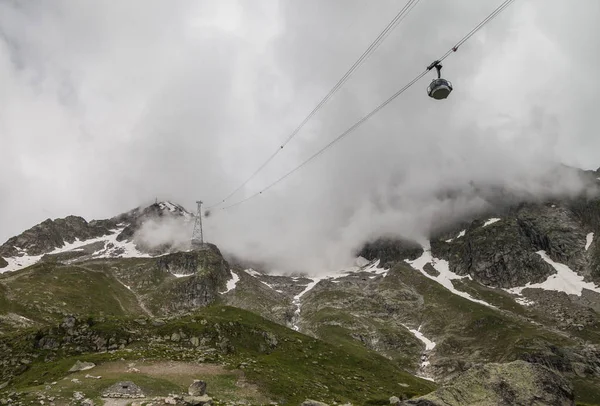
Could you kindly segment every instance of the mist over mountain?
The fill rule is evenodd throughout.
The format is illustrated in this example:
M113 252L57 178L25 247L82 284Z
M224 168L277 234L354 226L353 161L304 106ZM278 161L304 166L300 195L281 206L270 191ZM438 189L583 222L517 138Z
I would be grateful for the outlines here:
M281 143L363 51L401 6L391 1L367 6L364 2L281 4L201 1L179 3L177 7L166 7L158 2L130 3L117 8L99 4L72 5L64 2L35 6L8 2L1 5L0 73L3 80L2 149L0 184L5 192L0 198L0 239L4 240L45 219L77 214L85 218L107 218L139 205L149 205L156 199L177 202L192 211L198 198L211 206L240 185ZM280 263L302 261L302 268L337 267L369 233L424 234L433 217L485 208L479 198L437 199L444 190L469 190L471 183L538 193L570 192L582 187L577 179L560 178L546 186L542 179L558 162L586 170L598 167L600 146L591 109L598 83L585 79L595 74L598 36L594 34L598 5L592 1L577 9L559 3L540 7L533 1L520 1L512 5L444 62L443 74L456 85L450 99L436 103L424 93L430 76L424 78L334 148L260 197L207 219L206 237L232 252L264 254ZM263 171L227 202L232 204L258 191L317 151L412 78L497 6L491 2L473 3L465 0L451 6L439 1L420 3L329 102Z
M600 2L505 1L506 8L492 20L484 20L499 4L496 0L414 1L307 0L288 2L270 0L79 2L56 0L52 2L0 2L0 405L172 404L181 406L259 404L317 406L340 405L506 405L511 404L600 405L600 140L597 123ZM453 91L444 101L428 97L426 89L436 75L433 69L407 88L413 78L448 50L440 76L452 82ZM319 103L405 5L406 14L325 104ZM191 243L193 227L202 220L204 243Z

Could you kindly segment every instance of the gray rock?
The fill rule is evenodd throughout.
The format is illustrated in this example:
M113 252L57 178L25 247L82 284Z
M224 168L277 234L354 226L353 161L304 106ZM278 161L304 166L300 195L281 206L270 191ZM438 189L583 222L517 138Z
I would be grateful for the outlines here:
M507 364L496 364L492 363L480 366L476 366L467 371L448 384L427 395L405 401L399 405L438 406L462 406L477 405L481 406L504 405L534 405L575 406L573 387L566 379L556 372L540 365L532 364L522 361L515 361Z
M76 318L73 316L68 316L64 318L62 324L61 322L61 327L62 327L67 330L73 329L75 326L76 322Z
M563 205L528 203L519 205L509 210L501 216L501 220L484 227L485 219L475 220L467 229L466 235L449 243L439 240L431 241L432 252L435 257L449 259L451 271L460 275L469 275L476 281L488 286L507 288L542 282L556 271L535 252L544 250L553 260L567 265L576 272L586 276L592 272L586 267L587 262L583 248L585 241L586 229L579 219L580 215L572 209Z
M303 406L329 406L328 404L321 402L309 399L307 399L300 405Z
M206 390L207 386L206 382L205 382L201 380L194 380L194 382L189 386L188 391L189 395L194 396L202 396L206 394Z
M380 259L381 263L385 267L389 266L394 263L402 261L406 259L416 259L422 254L422 247L416 242L397 239L398 240L381 238L380 239L365 244L358 254L360 256L370 260Z
M152 321L152 325L155 327L159 327L162 326L166 324L164 320L160 319L155 319Z
M391 405L397 405L400 401L400 400L397 396L393 396L389 398L389 401Z
M195 406L212 405L212 398L206 395L202 395L204 396L186 396L183 400L186 405L191 406Z
M30 255L40 255L64 246L65 244L74 242L76 238L83 240L110 234L109 228L114 227L114 224L109 224L88 222L81 217L75 216L69 216L65 218L53 220L49 219L25 231L21 234L6 241L0 248L0 256L9 257L17 256L19 252L16 247L23 249Z
M90 362L82 362L78 360L69 370L68 372L74 372L83 371L91 369L95 367L95 364Z

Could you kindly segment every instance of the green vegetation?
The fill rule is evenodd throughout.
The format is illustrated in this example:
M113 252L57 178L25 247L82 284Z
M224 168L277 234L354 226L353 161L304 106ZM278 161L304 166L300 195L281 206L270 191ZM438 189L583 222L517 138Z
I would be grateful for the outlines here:
M424 300L424 307L421 311L423 318L427 320L425 335L429 334L447 337L436 346L436 356L456 357L462 354L466 357L476 354L479 358L492 362L510 361L517 359L524 342L539 345L554 345L567 346L575 344L573 340L528 322L504 312L476 303L455 294L410 268L399 264L388 277L397 278L404 283L414 287ZM498 302L502 300L501 295L495 295L491 292L486 292L484 296Z
M525 315L532 316L527 313L527 309L515 301L509 294L498 289L490 288L468 279L463 279L459 280L454 280L453 284L456 289L468 293L473 297L484 301L498 308L509 311L515 314L525 316Z
M356 351L362 351L366 348L374 350L376 346L378 352L392 358L397 366L402 369L413 373L418 369L419 358L423 345L413 334L403 327L399 328L382 321L354 316L343 310L327 306L322 308L306 317L305 322L316 336L349 352ZM370 344L368 338L371 337L376 338L376 344Z
M39 356L10 384L14 388L31 393L42 382L60 381L77 359L94 362L100 365L115 362L122 358L126 360L143 359L147 361L178 360L185 362L198 362L199 357L215 362L227 364L230 376L236 370L242 367L246 381L256 385L259 392L272 399L287 404L299 403L309 397L318 398L324 401L351 402L361 404L369 400L394 395L412 396L426 393L436 388L432 383L415 377L399 369L394 363L374 352L350 343L346 346L337 346L304 335L267 320L253 313L233 307L213 305L181 318L174 319L160 326L123 319L93 322L91 327L83 327L83 331L93 330L89 340L96 340L97 336L115 335L120 331L131 335L132 341L126 348L112 353L68 355L72 350L68 346L61 349L62 354L56 361L44 362L43 357L49 354L47 350L29 350ZM37 333L37 338L49 334L53 338L62 333L59 329ZM122 379L121 374L114 379ZM102 386L106 385L108 381L103 381Z
M600 406L600 379L593 380L591 379L573 379L572 382L573 383L576 400L578 406Z
M129 290L110 275L86 267L76 266L66 266L50 263L41 263L7 275L0 278L0 311L21 311L25 316L36 320L40 319L50 321L59 319L66 314L73 314L99 316L125 316L142 314L135 297Z

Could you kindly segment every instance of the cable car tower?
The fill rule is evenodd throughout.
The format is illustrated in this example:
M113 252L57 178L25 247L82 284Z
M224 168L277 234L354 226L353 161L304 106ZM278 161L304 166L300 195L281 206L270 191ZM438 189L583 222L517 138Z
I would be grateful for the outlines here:
M198 249L203 247L204 243L203 237L202 218L202 207L203 201L197 201L197 211L191 240L191 244L193 249Z

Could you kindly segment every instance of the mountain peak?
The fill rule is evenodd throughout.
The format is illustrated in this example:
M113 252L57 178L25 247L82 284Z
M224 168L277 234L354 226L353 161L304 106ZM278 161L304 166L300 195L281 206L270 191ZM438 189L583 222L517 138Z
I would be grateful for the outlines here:
M145 224L154 224L163 220L179 222L182 229L194 219L194 215L178 204L168 201L158 201L147 206L141 206L109 219L86 221L83 217L71 215L64 218L48 219L16 236L11 238L0 246L0 272L16 270L34 264L48 255L67 255L75 260L100 257L141 257L159 255L181 248L181 243L176 247L172 244L164 243L155 246L144 239L135 238ZM76 256L72 251L78 251Z

